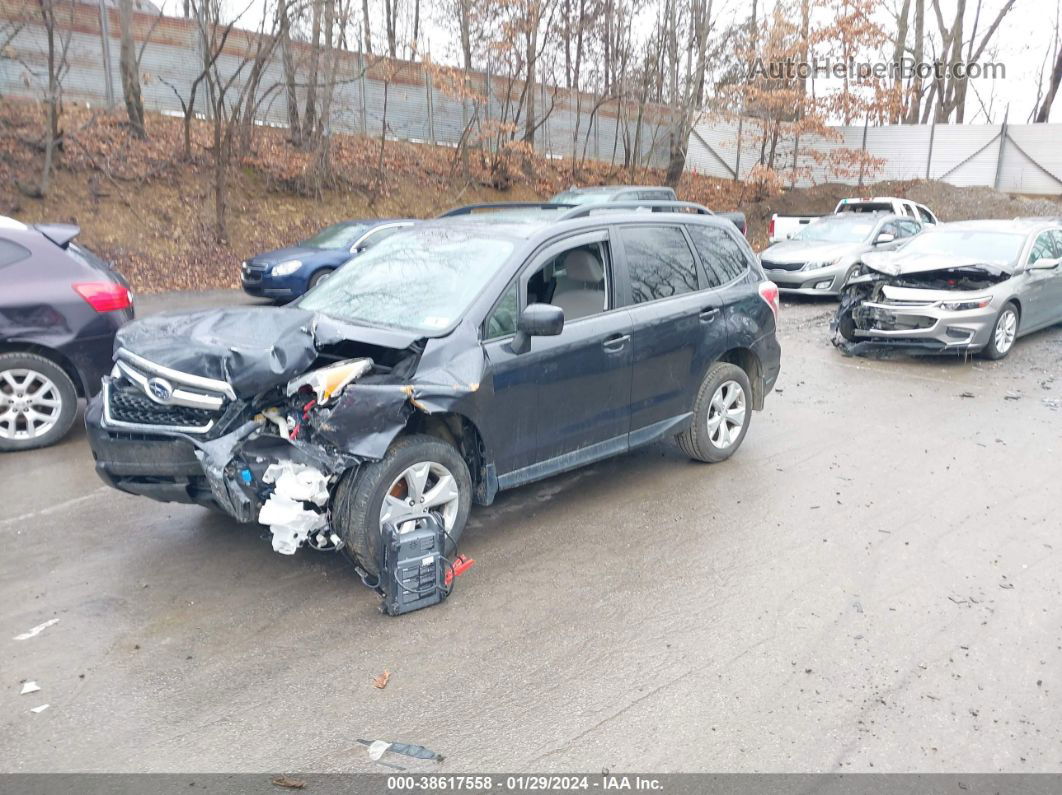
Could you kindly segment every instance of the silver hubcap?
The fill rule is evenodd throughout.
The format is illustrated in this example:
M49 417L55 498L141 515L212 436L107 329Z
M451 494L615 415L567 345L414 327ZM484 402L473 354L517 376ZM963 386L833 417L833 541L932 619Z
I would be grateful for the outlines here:
M710 440L714 446L720 449L729 448L736 441L746 421L746 397L743 388L736 381L730 380L720 385L713 396L709 407L707 425Z
M456 521L460 503L460 496L455 477L446 467L436 462L422 462L410 466L395 479L388 490L381 510L380 527L389 521L401 532L403 524L425 518L429 511L441 515L445 529L451 532Z
M39 372L27 369L8 369L0 372L0 438L15 440L39 438L53 428L58 420L61 409L61 398L57 386L47 377Z
M994 334L994 338L995 346L998 352L1003 353L1008 351L1016 338L1017 320L1016 313L1011 309L1007 309L1001 315L997 323Z

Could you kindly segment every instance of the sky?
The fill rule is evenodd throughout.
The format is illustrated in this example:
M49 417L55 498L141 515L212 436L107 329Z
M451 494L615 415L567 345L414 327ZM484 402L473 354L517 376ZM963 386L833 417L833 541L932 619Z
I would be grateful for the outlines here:
M966 117L967 123L1000 123L1010 107L1008 119L1011 124L1027 122L1036 102L1039 73L1053 46L1055 23L1062 0L1016 0L1015 6L1006 17L994 37L994 52L986 52L982 59L1004 64L1006 77L993 79L984 78L970 81L988 108L988 119L973 91L968 96ZM445 28L444 15L436 0L422 0L425 39L435 61L455 62L451 36ZM272 8L272 0L222 0L224 10L230 17L241 15L246 27L254 27L268 8ZM881 0L878 21L888 28L892 26L900 0ZM1005 0L982 0L980 28L983 32ZM181 14L182 0L155 0L167 14ZM954 13L956 0L940 0L942 13L947 22ZM636 22L636 34L639 27L648 35L654 24L651 13ZM967 0L967 36L977 7L977 0ZM931 2L926 0L927 28L936 28ZM1055 104L1052 120L1062 122L1062 97ZM744 15L749 4L737 0L731 0L730 8L741 8ZM1044 70L1043 82L1046 86L1051 66L1050 62ZM818 86L830 86L829 82L820 82Z

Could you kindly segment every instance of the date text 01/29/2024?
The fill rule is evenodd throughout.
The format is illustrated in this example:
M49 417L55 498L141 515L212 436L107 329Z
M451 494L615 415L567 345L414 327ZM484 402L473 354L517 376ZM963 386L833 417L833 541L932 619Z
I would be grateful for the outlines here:
M592 777L584 775L545 775L525 774L504 776L478 775L440 775L388 776L387 781L387 791L395 793L433 791L463 791L480 792L495 789L502 791L584 791L591 790L614 791L660 791L663 783L655 777L604 774L599 777Z

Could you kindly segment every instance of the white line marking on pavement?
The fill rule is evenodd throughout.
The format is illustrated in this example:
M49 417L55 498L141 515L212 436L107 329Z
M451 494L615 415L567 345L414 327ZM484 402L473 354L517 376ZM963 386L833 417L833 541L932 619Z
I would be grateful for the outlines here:
M14 517L0 520L0 527L22 522L35 517L49 515L85 501L99 496L109 490L107 486L102 486L89 493L37 511L27 513Z

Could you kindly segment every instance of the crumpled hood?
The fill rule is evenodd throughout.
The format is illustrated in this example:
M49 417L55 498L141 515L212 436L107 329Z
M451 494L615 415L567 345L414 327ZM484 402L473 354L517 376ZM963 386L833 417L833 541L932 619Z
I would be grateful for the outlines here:
M115 344L154 363L182 372L228 382L239 397L249 397L305 371L316 358L313 313L291 307L232 307L196 312L155 315L126 325L117 334Z
M809 262L831 262L843 256L856 253L865 247L863 243L843 243L803 240L786 240L772 245L761 253L761 261L785 264Z
M289 305L280 307L256 306L238 306L187 313L160 314L130 323L121 329L116 336L115 349L123 348L152 362L181 372L228 382L238 397L249 398L305 372L316 360L319 346L350 340L396 349L407 348L420 338L415 333L355 325Z
M928 254L907 252L901 249L895 252L878 252L865 254L861 260L868 268L891 276L961 269L965 271L981 271L992 276L1013 275L1016 267L1011 263L985 261L980 259L941 254Z

